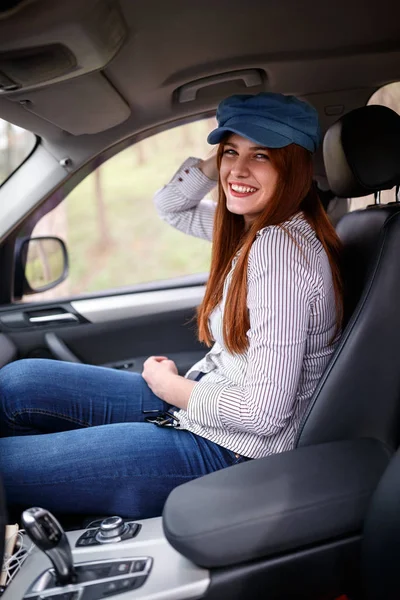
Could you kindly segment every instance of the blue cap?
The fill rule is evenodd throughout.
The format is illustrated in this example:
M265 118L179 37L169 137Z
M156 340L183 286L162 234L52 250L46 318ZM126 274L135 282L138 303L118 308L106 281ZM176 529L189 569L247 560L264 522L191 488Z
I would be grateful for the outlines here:
M301 146L314 153L321 140L321 134L317 111L310 105L294 96L272 93L260 93L256 95L233 95L223 100L218 106L217 113L218 128L212 131L208 136L207 141L211 144L218 144L223 138L226 132L235 133L267 148L281 148L293 143Z

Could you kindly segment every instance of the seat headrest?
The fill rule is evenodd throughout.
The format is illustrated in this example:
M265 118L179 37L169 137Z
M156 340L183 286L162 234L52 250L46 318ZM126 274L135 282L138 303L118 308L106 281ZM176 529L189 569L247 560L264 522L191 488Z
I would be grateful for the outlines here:
M400 115L385 106L371 105L356 109L345 115L330 127L324 138L323 150L326 173L330 188L335 195L346 198L361 197L381 190L388 189L400 184Z

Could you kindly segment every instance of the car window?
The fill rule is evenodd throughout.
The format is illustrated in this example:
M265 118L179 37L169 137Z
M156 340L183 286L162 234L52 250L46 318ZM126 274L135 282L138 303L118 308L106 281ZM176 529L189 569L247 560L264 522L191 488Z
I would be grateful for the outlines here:
M215 127L215 119L205 119L154 135L127 148L105 162L78 184L55 209L48 211L57 201L56 197L50 198L46 205L41 206L37 214L45 214L37 221L31 236L57 236L65 242L68 250L70 266L69 275L66 281L49 291L24 298L28 301L57 298L103 291L148 282L207 272L210 264L211 244L207 241L191 237L175 230L160 219L153 205L153 194L168 181L187 156L203 157L210 154L210 147L206 141L207 134Z
M382 105L390 108L400 114L400 82L395 82L381 88L374 93L368 102L368 105ZM374 195L369 195L364 197L350 199L349 206L349 210L351 211L364 208L367 206L375 203ZM396 190L394 188L390 190L383 190L381 193L381 203L383 204L395 201ZM400 148L399 150L399 161L400 159Z
M2 185L11 174L20 166L33 150L36 144L36 136L32 133L14 125L4 120L0 119L0 185Z

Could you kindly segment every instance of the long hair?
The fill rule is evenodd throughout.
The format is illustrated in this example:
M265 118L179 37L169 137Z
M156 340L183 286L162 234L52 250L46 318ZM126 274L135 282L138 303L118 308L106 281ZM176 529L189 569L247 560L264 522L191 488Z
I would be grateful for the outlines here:
M304 216L315 232L327 254L331 269L335 296L337 333L340 329L343 313L343 297L340 265L341 243L325 212L313 182L312 153L294 143L282 148L268 149L269 157L278 174L277 186L272 198L246 231L244 217L229 212L226 206L226 198L220 180L218 187L218 199L214 221L213 242L210 273L203 301L197 311L198 339L210 347L213 341L208 323L210 314L222 300L224 281L230 270L233 257L240 251L228 290L223 319L223 334L226 347L232 353L243 353L248 347L247 331L250 327L247 305L247 267L250 250L259 230L270 225L281 225L299 211L303 211ZM219 144L217 155L217 164L220 169L224 143Z

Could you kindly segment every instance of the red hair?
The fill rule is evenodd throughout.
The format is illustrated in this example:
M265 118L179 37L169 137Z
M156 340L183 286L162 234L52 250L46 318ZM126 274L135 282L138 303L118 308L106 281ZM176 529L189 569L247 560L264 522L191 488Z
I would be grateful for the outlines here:
M247 331L250 327L247 305L247 267L250 250L259 230L270 225L280 225L301 210L326 251L331 268L335 295L337 319L337 331L339 331L343 315L342 284L340 269L340 261L341 243L324 210L313 182L312 156L309 151L294 143L282 148L268 149L269 158L278 172L278 182L273 196L246 232L243 216L230 213L226 207L226 198L220 182L214 222L213 243L210 273L203 301L197 312L198 339L210 347L213 341L208 323L210 314L222 300L224 281L230 270L233 257L240 251L228 291L223 320L223 329L225 345L231 353L243 353L248 347ZM217 163L220 168L224 142L219 145L217 156Z

